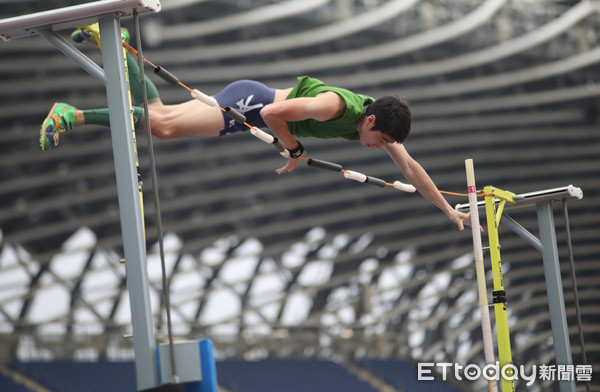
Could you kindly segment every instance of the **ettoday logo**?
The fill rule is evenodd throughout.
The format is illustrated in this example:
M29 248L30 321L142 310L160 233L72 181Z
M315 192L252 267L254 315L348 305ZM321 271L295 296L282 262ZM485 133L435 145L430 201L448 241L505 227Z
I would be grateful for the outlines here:
M591 381L592 371L592 365L533 365L528 374L523 365L518 367L512 364L507 364L500 367L498 360L493 364L488 364L482 367L475 364L469 364L465 366L454 363L418 363L418 380L423 381L431 381L435 380L433 369L439 373L445 382L449 373L454 375L455 380L461 381L464 379L472 381L478 380L482 377L489 381L500 381L501 378L514 381L519 380L523 380L527 381L526 385L531 386L537 379L545 381L569 381L573 380L580 381Z

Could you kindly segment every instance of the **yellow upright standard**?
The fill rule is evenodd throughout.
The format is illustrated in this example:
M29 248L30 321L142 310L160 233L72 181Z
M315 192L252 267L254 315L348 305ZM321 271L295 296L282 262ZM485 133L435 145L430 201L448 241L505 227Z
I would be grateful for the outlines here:
M507 365L512 364L512 359L507 312L507 304L506 295L503 284L498 227L506 201L513 203L515 202L513 193L488 186L484 188L488 232L493 278L493 299L497 331L498 353L501 375L501 386L503 392L511 392L515 391L512 368L508 368L504 374L509 377L504 377L502 370ZM500 202L496 211L496 199Z
M145 237L145 220L143 196L141 172L141 168L139 162L139 158L137 149L136 134L134 123L133 111L131 110L130 120L132 136L137 172L138 186L138 191L140 199L140 204L142 212L141 216L142 222L142 228L144 232L144 239ZM100 50L102 50L100 30L98 23L88 25L78 26L78 29L82 30L90 34ZM129 103L129 108L133 107L131 95L130 84L127 60L127 50L123 48L125 74L128 89L127 92Z

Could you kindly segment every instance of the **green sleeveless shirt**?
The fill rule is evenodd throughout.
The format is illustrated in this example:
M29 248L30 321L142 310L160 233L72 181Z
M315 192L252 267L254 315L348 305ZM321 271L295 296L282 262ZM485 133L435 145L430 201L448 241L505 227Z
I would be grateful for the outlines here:
M306 76L298 77L298 82L286 99L305 97L314 97L318 94L323 92L330 91L337 93L346 102L346 109L342 116L336 119L324 122L310 119L300 121L288 122L288 129L292 135L300 137L333 138L343 138L351 140L359 140L359 134L356 129L356 125L363 113L366 105L374 101L373 97L354 93L346 89L326 86L324 83L317 79Z

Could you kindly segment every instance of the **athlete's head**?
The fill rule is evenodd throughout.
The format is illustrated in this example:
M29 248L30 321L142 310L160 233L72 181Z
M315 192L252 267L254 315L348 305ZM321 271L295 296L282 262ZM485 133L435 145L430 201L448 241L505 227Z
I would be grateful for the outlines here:
M395 96L383 96L369 105L365 112L364 116L375 115L375 123L372 129L377 130L389 136L396 142L403 143L409 134L411 127L411 113L407 102Z

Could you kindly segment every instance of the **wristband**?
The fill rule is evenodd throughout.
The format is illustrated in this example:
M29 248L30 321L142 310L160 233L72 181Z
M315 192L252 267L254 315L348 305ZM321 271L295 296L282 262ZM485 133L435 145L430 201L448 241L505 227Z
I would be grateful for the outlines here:
M297 140L298 146L292 150L288 150L291 158L299 158L303 155L305 151L303 145L298 141Z

